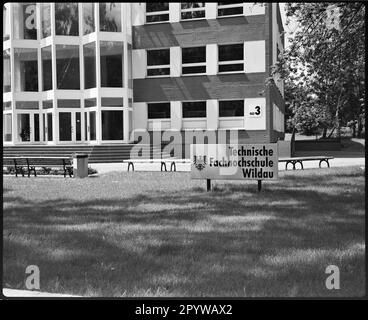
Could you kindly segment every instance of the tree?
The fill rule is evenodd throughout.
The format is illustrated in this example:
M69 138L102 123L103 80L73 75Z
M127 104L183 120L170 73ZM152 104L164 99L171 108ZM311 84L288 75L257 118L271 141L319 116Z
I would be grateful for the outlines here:
M281 75L286 81L285 96L291 110L293 123L305 131L316 131L315 126L323 130L323 136L326 136L328 127L334 129L339 134L341 125L346 125L352 121L357 121L359 131L363 131L365 108L364 104L365 42L365 7L363 3L353 2L345 3L287 3L285 7L288 25L292 19L298 24L298 28L294 35L290 47L280 54L278 61L275 65L273 72Z

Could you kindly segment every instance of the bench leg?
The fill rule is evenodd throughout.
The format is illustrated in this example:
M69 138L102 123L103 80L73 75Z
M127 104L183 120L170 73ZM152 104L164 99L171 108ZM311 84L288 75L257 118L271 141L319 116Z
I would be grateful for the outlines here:
M132 171L134 171L134 164L132 162L128 162L128 167L127 171L130 171L130 165L132 167Z
M319 164L319 168L323 168L321 166L322 162L326 162L326 163L329 169L330 168L329 161L327 159L324 159L320 160Z
M291 161L287 161L285 167L286 172L288 169L288 165L293 163Z
M172 162L170 167L170 171L176 171L176 166L175 162Z
M165 171L166 173L167 171L166 163L165 162L161 162L161 172L162 172L164 167Z

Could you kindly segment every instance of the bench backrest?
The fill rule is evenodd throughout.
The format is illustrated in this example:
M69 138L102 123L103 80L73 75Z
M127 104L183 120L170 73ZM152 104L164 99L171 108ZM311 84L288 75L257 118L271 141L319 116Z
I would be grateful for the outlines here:
M73 161L71 158L57 157L12 157L10 158L3 158L3 166L14 165L14 159L15 161L17 166L27 166L27 161L28 159L28 164L32 166L61 166L64 164L69 166L72 165Z

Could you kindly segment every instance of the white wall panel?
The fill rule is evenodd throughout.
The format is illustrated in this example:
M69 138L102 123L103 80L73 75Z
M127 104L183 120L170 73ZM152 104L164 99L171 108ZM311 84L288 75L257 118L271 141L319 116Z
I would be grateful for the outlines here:
M244 42L244 68L246 73L265 72L265 42L266 41L263 40L259 41L248 41Z

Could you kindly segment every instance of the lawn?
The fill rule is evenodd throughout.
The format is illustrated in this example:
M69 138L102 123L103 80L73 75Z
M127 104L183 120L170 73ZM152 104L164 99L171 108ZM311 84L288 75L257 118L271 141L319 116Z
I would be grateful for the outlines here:
M4 235L4 287L24 289L25 270L28 264L39 265L42 291L91 296L192 296L270 297L359 296L365 294L365 184L364 171L359 167L312 170L281 172L278 182L264 182L262 193L257 193L257 182L216 182L213 192L205 192L205 181L191 181L189 173L133 172L111 173L89 179L51 178L4 178ZM327 290L325 286L325 268L332 263L340 268L340 290Z

